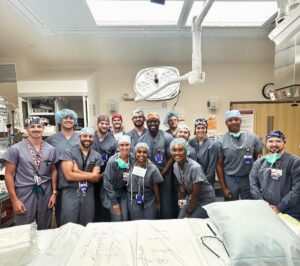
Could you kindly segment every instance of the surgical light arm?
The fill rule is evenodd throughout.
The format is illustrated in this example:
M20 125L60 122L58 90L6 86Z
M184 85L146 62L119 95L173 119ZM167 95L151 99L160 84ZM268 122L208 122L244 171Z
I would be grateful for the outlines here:
M192 85L198 82L205 82L205 74L202 70L202 65L201 42L201 35L202 23L205 17L212 5L215 0L206 0L199 15L193 18L192 33L193 42L192 65L192 71L189 72L179 77L170 80L145 96L138 95L135 99L136 102L144 100L150 97L159 92L168 86L175 83L188 80L187 81Z

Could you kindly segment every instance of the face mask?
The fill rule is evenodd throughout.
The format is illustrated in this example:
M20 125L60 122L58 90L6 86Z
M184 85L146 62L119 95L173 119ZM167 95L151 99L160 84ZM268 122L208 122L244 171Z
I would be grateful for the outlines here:
M281 154L275 153L274 154L270 154L266 156L266 161L271 164L273 164L278 160L281 158Z
M119 158L118 158L114 160L116 161L114 162L117 162L118 166L122 169L127 169L128 168L128 164L121 159Z
M230 135L235 138L240 138L240 136L242 132L241 131L237 133L230 132Z

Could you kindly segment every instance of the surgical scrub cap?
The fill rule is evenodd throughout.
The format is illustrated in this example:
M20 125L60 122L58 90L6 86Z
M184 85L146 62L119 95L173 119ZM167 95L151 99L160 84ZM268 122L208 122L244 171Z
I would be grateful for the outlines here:
M125 143L127 143L131 144L131 140L130 136L126 135L121 135L118 140L118 144Z
M27 118L24 123L25 127L27 127L29 125L44 125L44 124L41 119L40 117L36 116L31 116Z
M142 148L148 149L146 150L149 151L149 147L147 143L143 142L140 142L136 144L135 147L135 153L139 148L143 147Z
M206 119L202 118L197 118L195 121L194 126L195 124L195 128L199 125L201 125L207 128L208 128L208 123Z
M177 144L182 145L186 151L186 153L187 157L190 153L190 147L187 141L183 138L175 138L170 144L170 149L172 153L173 146Z
M146 120L155 119L160 120L160 118L159 114L154 112L151 112L146 115Z
M185 124L180 124L177 128L177 132L180 130L186 130L190 132L190 128Z
M92 135L94 135L94 130L92 128L88 127L85 127L81 129L79 133L79 135L87 134Z
M78 117L76 113L76 112L72 111L74 110L68 109L63 109L61 110L57 112L56 111L55 118L55 122L56 124L60 124L62 119L65 117L73 117L74 119L74 124L77 124Z
M144 116L144 113L142 109L135 109L132 113L132 117L140 116Z
M229 110L231 111L227 111L225 115L225 121L227 121L229 119L234 117L237 118L241 119L241 115L239 110Z
M122 122L122 115L118 114L113 114L112 117L112 121L117 118L119 118Z
M169 119L173 116L175 116L178 120L178 114L176 112L172 111L171 111L167 113L164 120L163 124L167 127L169 127L169 123L168 125Z
M267 140L274 137L277 138L278 138L284 141L285 143L285 136L281 131L277 130L272 130L274 131L269 131L267 134L266 138Z

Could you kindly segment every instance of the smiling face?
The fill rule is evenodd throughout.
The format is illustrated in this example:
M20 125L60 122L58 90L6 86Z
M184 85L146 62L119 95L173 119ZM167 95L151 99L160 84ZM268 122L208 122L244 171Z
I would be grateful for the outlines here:
M150 133L157 133L159 129L160 124L160 120L159 120L155 118L150 118L152 119L147 120L147 126Z
M145 117L143 116L134 116L132 119L133 123L135 127L139 128L143 126L145 121Z
M101 134L106 134L108 131L110 125L109 122L102 120L104 121L101 121L97 124L98 130Z
M228 127L229 132L238 133L240 131L241 123L242 122L240 118L234 117L230 118L226 121L227 128Z
M148 151L147 149L143 147L139 147L136 151L136 159L139 164L143 164L147 162L148 156Z
M68 116L64 116L66 117L63 117L60 123L62 129L73 129L74 125L75 122L74 117Z
M202 139L205 138L207 132L207 128L203 125L197 125L195 129L195 133L198 139Z
M42 124L38 124L32 125L34 124L30 124L24 129L26 129L28 133L28 137L33 139L37 139L42 138L43 133L44 129L44 126Z
M85 148L90 148L92 146L93 142L93 135L91 134L84 134L80 135L80 141L81 145Z
M181 128L177 131L177 135L178 139L180 137L186 139L184 140L188 140L190 136L190 134L189 130L182 128Z
M281 153L283 152L285 143L284 142L282 139L274 137L267 139L266 146L267 150L271 153Z
M174 145L173 146L171 151L172 153L173 159L180 165L182 165L186 160L186 151L183 145L181 144L176 144Z
M114 118L112 121L112 126L113 128L118 130L121 129L122 125L122 120L119 118Z
M131 143L125 142L121 142L123 143L119 143L118 148L119 146L120 155L123 157L128 157L131 145L129 144Z

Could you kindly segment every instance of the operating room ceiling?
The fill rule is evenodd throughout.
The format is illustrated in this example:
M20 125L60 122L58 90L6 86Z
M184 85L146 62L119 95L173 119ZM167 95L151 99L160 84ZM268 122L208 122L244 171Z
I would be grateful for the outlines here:
M180 15L175 24L167 25L97 25L87 5L85 0L0 0L0 58L9 58L24 57L39 65L93 65L116 64L186 64L191 62L192 41L190 32L189 19L191 4L198 1L184 0L182 4ZM203 47L203 61L210 63L267 63L272 62L274 55L274 46L267 36L272 28L275 15L274 13L262 25L246 24L242 25L234 24L229 25L225 23L217 25L212 22L204 24L202 39ZM248 1L243 2L262 2L260 1Z

